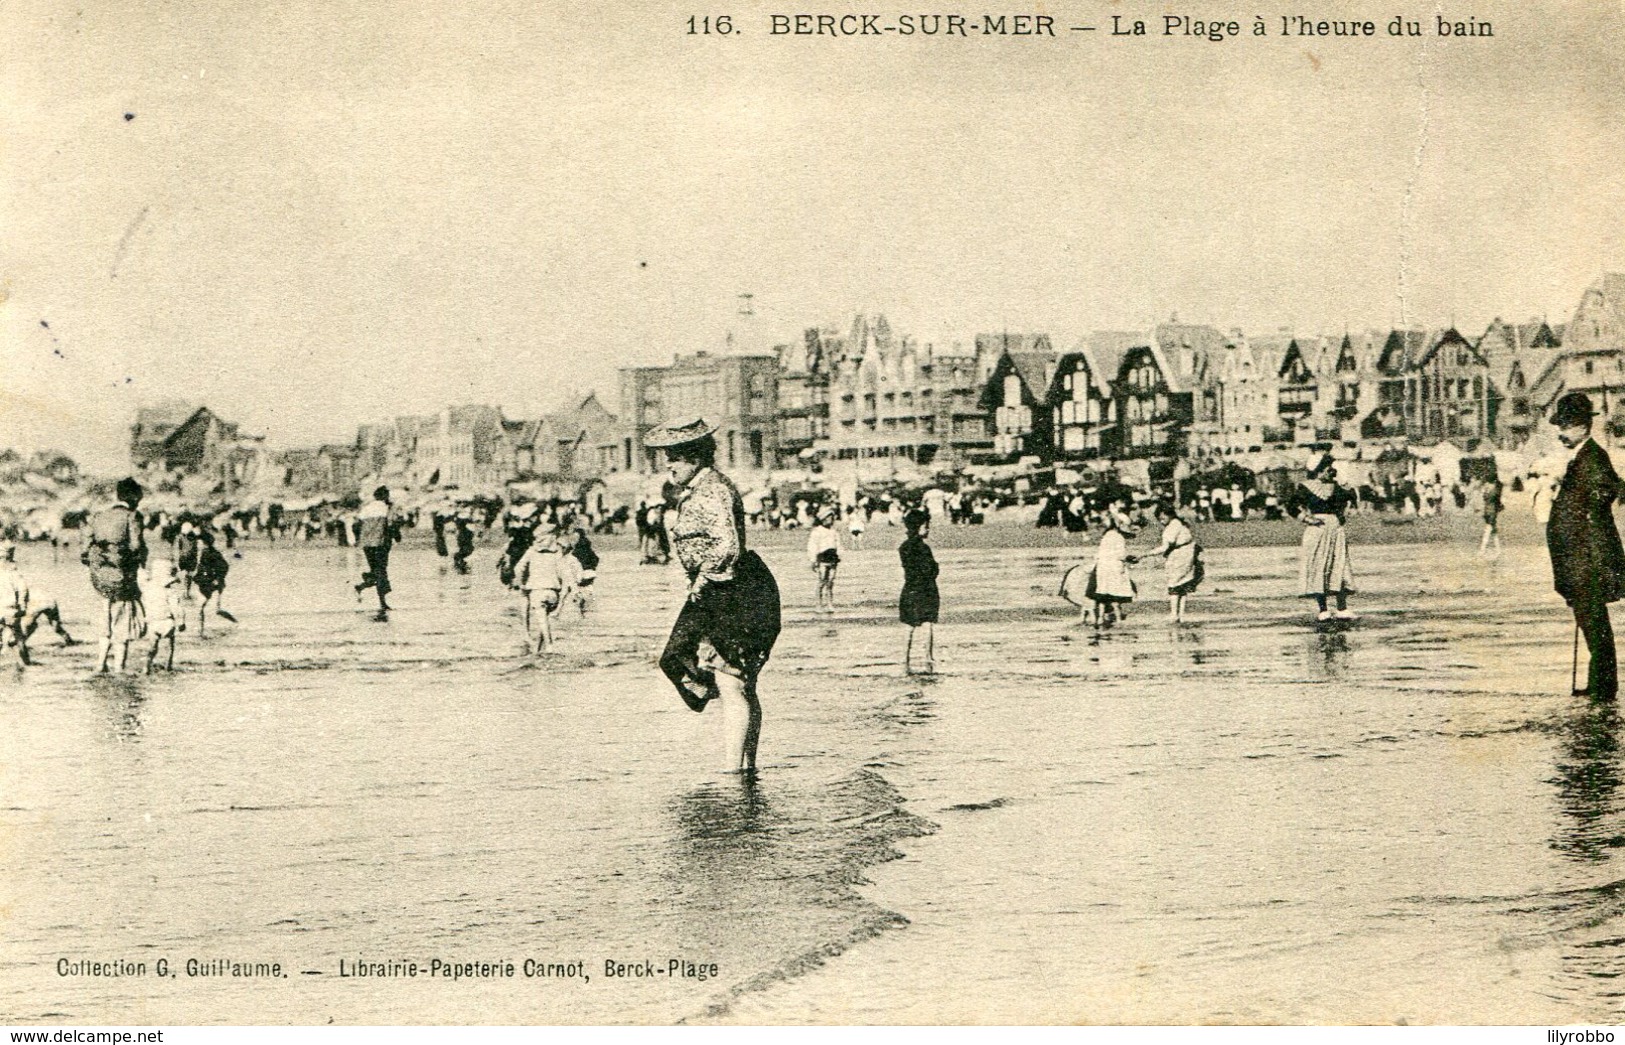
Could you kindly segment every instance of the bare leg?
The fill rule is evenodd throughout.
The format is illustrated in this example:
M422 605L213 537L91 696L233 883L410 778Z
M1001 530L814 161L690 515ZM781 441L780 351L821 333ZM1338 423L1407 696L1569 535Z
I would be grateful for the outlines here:
M935 674L934 659L934 624L929 621L920 626L925 629L926 647L926 674Z
M1169 617L1170 621L1178 621L1180 616L1179 607L1180 597L1174 594L1170 594L1169 599Z
M538 652L551 651L554 645L554 639L552 631L552 623L553 611L544 608L539 623L539 633Z
M714 675L723 712L724 754L725 770L729 772L753 772L756 767L756 757L762 719L761 708L753 686L747 686L743 680L719 671Z
M106 673L109 669L113 643L111 620L112 608L111 603L105 603L104 608L104 636L101 642L96 669L96 673Z
M0 630L3 630L4 636L9 638L15 649L17 658L20 666L28 666L30 662L26 646L26 638L22 623L21 615L0 625Z
M915 637L918 630L918 626L910 626L908 633L907 642L905 652L905 674L913 674L912 667L912 657Z
M62 623L58 607L53 604L48 604L29 613L26 625L22 632L24 639L31 639L37 629L41 618L51 622L53 629L66 647L76 644Z

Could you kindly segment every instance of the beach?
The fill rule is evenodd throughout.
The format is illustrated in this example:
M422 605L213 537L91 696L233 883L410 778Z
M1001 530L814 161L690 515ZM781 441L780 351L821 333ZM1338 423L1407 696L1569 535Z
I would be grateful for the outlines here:
M935 678L903 675L895 531L872 526L864 549L845 553L832 617L813 613L813 578L793 532L757 540L785 592L786 628L763 679L762 773L754 783L719 774L715 715L687 712L654 668L682 588L675 567L639 566L623 541L606 541L595 604L585 619L563 619L555 655L527 658L514 595L497 586L490 547L460 576L421 546L397 552L392 619L377 624L354 596L355 552L325 545L251 542L234 562L225 604L240 620L182 636L174 676L91 679L94 649L36 640L37 664L0 684L6 731L0 743L0 1012L13 1021L157 1023L1044 1022L1091 1023L1573 1023L1619 1019L1618 722L1568 695L1572 620L1553 594L1543 547L1517 539L1497 563L1478 561L1471 517L1382 528L1418 539L1354 542L1358 623L1320 630L1295 590L1297 549L1282 542L1231 547L1209 536L1208 577L1183 627L1166 624L1158 566L1136 569L1142 596L1125 623L1097 633L1054 595L1062 570L1093 555L1078 535L1015 548L992 531L946 530L937 539L944 605ZM19 557L28 576L58 593L75 634L89 634L90 591L75 557L27 545ZM61 974L63 960L142 963L137 975ZM186 959L224 961L228 975L187 975ZM280 967L276 975L231 976L231 963Z

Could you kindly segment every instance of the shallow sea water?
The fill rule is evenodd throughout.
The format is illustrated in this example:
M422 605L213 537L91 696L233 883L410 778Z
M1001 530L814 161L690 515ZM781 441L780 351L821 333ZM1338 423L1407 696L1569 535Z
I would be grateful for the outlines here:
M796 549L765 552L786 594L786 628L764 679L763 773L754 784L719 775L717 720L684 709L653 664L678 603L679 577L609 549L591 613L562 623L556 655L526 658L515 599L496 585L489 548L459 577L426 550L397 553L393 619L376 624L348 589L360 567L343 548L252 543L234 563L226 603L239 620L182 635L174 676L91 679L92 650L36 636L37 667L0 670L0 1015L15 1021L155 1023L602 1022L1618 1022L1625 939L1619 722L1568 696L1571 620L1551 592L1543 549L1514 548L1492 565L1453 545L1355 547L1360 622L1316 631L1295 585L1295 548L1214 549L1188 624L1172 628L1154 595L1111 630L1080 629L1053 592L1070 556L1056 549L944 550L937 678L904 677L894 534L881 530L843 562L834 617L812 613L812 576ZM339 962L434 959L581 962L590 979L341 979ZM287 979L59 977L58 960L278 960ZM26 574L61 597L75 632L89 633L90 591L78 563L25 547ZM715 978L605 979L604 960L716 963ZM1160 569L1139 568L1141 592L1161 592Z

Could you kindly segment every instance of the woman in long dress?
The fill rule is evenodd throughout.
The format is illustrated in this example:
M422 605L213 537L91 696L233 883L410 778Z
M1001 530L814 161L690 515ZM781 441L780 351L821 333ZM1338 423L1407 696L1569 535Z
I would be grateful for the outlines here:
M1336 471L1330 455L1322 453L1312 463L1305 480L1297 486L1293 500L1293 514L1305 524L1300 550L1300 593L1317 601L1319 621L1356 619L1357 615L1347 609L1347 596L1355 591L1346 534L1343 523L1348 508L1355 499L1352 491L1336 482ZM1328 610L1329 599L1335 599L1336 612Z
M1160 502L1155 510L1156 518L1164 527L1159 545L1147 555L1164 557L1169 600L1169 620L1175 623L1182 621L1186 597L1196 590L1201 580L1201 569L1198 557L1199 549L1193 532L1170 503ZM1129 556L1129 563L1139 562L1140 557Z
M759 555L747 549L743 502L732 482L715 469L715 428L699 417L657 425L645 438L645 445L665 449L676 505L666 519L672 545L688 578L687 596L660 660L661 668L686 704L698 713L715 699L722 705L726 768L730 772L754 773L762 718L756 683L780 632L780 600L777 582Z

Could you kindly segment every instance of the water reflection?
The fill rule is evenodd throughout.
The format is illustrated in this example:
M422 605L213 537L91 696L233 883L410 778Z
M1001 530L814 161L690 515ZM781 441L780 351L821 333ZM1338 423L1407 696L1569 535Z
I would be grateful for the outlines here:
M91 687L106 718L110 736L119 742L133 742L139 740L143 730L141 711L145 698L142 678L132 675L98 675L91 681Z
M1563 746L1557 766L1558 805L1566 817L1552 846L1579 861L1598 862L1608 860L1611 850L1625 844L1625 835L1614 818L1620 784L1619 753L1620 718L1615 707L1611 705L1590 705L1564 725Z
M741 850L764 851L769 844L773 819L773 809L759 778L752 774L743 774L715 783L709 783L686 793L673 802L673 814L677 825L676 840L679 861L691 866L692 872L702 874L738 870L721 865L735 863Z
M1305 646L1306 654L1304 658L1306 668L1312 677L1336 681L1344 678L1350 658L1350 647L1347 634L1344 630L1318 630L1310 633Z

